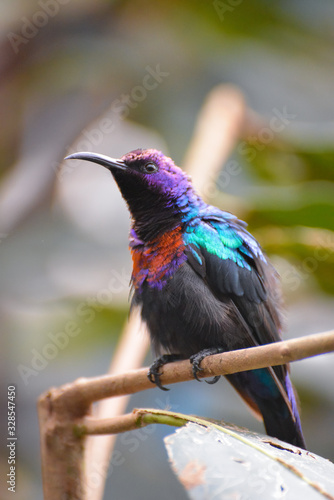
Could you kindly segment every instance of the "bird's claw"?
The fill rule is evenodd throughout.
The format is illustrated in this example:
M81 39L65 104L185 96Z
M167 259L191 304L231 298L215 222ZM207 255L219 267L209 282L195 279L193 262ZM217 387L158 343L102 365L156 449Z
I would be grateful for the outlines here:
M221 377L219 376L215 376L210 380L205 380L206 383L212 385L216 383Z
M158 370L165 364L161 358L161 357L156 360L153 363L150 367L147 375L150 382L154 384L162 390L166 391L170 390L162 385L160 380L161 374Z
M194 355L190 357L190 362L192 365L192 372L194 377L197 381L201 382L201 381L198 377L198 373L203 370L200 366L201 361L203 360L205 356L203 355L202 357L202 350L201 352Z
M181 355L177 354L166 354L161 356L154 361L150 367L147 375L149 380L158 387L162 390L166 391L170 390L163 386L160 381L161 374L159 369L165 365L165 364L181 359Z
M198 373L203 370L200 366L201 361L208 356L222 352L222 348L208 348L210 349L205 349L195 354L190 357L190 361L193 366L192 365L192 370L194 378L200 382L202 381L198 378ZM216 376L209 380L205 380L209 384L215 384L220 378L220 376Z

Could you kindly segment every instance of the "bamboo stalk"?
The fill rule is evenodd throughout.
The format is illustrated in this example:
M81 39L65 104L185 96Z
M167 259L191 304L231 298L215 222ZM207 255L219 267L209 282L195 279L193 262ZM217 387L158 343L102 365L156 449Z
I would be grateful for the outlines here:
M139 310L135 309L125 326L119 343L110 365L108 374L115 375L131 369L135 369L141 366L149 347L149 340L148 333L145 326L140 318ZM104 485L110 459L116 438L115 433L106 436L98 437L94 436L87 439L86 446L85 461L86 465L85 482L87 486L87 497L91 500L97 500L103 497ZM122 420L129 400L129 394L115 398L102 399L98 406L94 416L100 420L108 416L113 416ZM99 475L96 475L96 471L99 471Z

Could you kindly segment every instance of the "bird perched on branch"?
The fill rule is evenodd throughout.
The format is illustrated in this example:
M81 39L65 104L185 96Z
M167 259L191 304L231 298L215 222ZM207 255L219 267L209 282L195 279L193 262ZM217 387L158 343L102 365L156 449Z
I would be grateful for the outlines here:
M130 246L133 262L132 284L134 291L131 304L140 306L142 319L146 322L154 349L160 356L150 368L149 379L162 389L159 369L169 361L191 358L195 379L200 371L200 362L208 355L280 341L281 329L280 297L277 273L268 261L254 237L245 228L246 224L233 215L205 203L193 188L190 178L169 158L154 149L143 150L137 149L116 160L96 153L77 153L70 155L67 159L82 159L100 164L110 170L132 215L132 226L130 234ZM294 390L290 380L288 366L284 365L231 374L226 377L251 408L262 418L268 434L295 445L305 448Z

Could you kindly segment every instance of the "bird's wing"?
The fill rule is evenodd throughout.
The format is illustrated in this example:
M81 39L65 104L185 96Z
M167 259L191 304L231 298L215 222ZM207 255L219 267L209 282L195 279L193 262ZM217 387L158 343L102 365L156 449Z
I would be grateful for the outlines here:
M277 308L279 297L277 293L278 286L276 273L272 266L268 263L259 245L250 233L245 230L244 224L230 214L221 213L199 218L186 226L184 236L188 261L193 268L203 279L214 294L223 301L232 300L239 312L241 317L250 330L249 346L264 344L280 340L280 334L281 322Z
M250 347L279 341L281 328L280 306L281 298L277 273L267 260L255 238L247 232L243 223L230 214L216 212L212 215L208 214L194 221L185 228L184 238L188 263L201 277L214 295L221 301L234 304L234 311L239 319L242 339L242 347ZM271 406L275 400L280 411L279 418L284 417L292 426L292 435L295 431L296 423L299 418L292 387L287 373L288 365L283 365L234 374L227 377L254 412L265 417L267 431L268 429L273 436L281 423L275 421ZM257 398L257 386L260 394L270 393L272 399L265 396ZM269 404L269 409L264 405Z

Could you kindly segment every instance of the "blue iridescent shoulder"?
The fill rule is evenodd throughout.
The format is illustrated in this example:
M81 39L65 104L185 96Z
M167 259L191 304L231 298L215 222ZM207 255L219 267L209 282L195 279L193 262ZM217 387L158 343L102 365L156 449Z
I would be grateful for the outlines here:
M245 229L247 225L232 214L222 211L217 208L208 205L198 213L196 217L189 221L184 230L184 241L198 262L202 259L200 249L203 249L213 255L215 255L222 259L230 259L241 267L251 269L250 261L255 258L258 258L264 262L266 261L260 246L253 236Z

